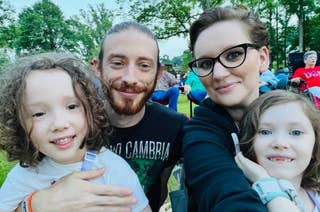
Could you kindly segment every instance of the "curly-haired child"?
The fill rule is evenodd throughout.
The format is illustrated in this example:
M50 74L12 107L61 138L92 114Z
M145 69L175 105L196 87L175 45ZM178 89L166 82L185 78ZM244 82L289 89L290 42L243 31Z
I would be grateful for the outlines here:
M62 177L72 172L104 167L105 171L102 176L94 180L101 184L125 186L131 189L137 201L132 207L133 211L149 210L148 201L135 173L123 159L107 149L111 127L106 111L105 102L94 84L95 80L88 67L79 59L69 54L51 52L22 58L11 64L6 72L5 82L0 89L0 148L7 153L9 161L19 160L19 162L9 173L0 190L0 211L13 211L18 207L20 202L23 211L32 211L31 204L32 198L37 190L52 186ZM102 186L97 184L93 185Z

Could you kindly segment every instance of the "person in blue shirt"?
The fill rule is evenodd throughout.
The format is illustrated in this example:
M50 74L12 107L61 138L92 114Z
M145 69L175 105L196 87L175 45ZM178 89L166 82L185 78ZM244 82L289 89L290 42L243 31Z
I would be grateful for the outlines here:
M197 103L199 103L206 97L207 93L199 78L196 74L191 71L190 71L187 76L184 87L185 94L186 93L191 96L192 99Z

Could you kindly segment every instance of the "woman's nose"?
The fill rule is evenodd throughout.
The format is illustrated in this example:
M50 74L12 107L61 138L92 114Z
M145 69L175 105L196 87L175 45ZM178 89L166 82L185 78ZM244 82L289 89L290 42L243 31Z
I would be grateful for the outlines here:
M222 65L219 61L216 61L215 65L214 63L213 72L213 77L217 79L223 78L229 75L230 75L230 74L229 70Z

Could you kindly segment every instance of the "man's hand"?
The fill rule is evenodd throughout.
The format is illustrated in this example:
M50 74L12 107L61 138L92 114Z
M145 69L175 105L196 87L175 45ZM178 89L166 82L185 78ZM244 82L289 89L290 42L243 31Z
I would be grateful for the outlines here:
M302 80L298 77L296 78L292 78L290 81L291 85L299 85L301 81Z
M259 83L259 87L268 85L268 83L266 82L260 81Z
M184 85L184 90L185 94L188 94L191 90L191 89L190 85Z
M116 186L96 184L87 180L101 176L104 172L105 168L97 169L79 172L75 172L64 177L58 181L48 189L37 191L32 200L32 207L34 212L67 211L87 212L110 211L131 211L131 205L135 204L137 200L132 195L132 191L129 189Z
M260 165L250 160L243 156L242 151L235 156L235 160L238 166L243 172L248 180L251 182L255 182L263 178L270 177L266 170Z

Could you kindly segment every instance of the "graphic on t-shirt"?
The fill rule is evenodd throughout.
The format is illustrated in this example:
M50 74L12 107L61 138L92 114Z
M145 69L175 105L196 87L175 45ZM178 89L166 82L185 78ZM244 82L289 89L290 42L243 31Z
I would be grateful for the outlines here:
M311 70L308 72L303 73L303 75L304 75L306 79L308 79L312 77L319 77L320 75L320 71L316 70Z
M163 169L164 164L169 158L170 146L170 142L150 141L129 141L121 143L115 143L110 145L110 149L115 153L119 155L125 159L138 176L140 182L143 187L145 193L147 193L151 185L154 185Z
M162 168L162 161L148 160L135 159L127 161L131 167L136 173L138 175L139 179L140 182L143 187L145 194L149 191L150 186L155 184L156 180L159 176L159 174Z
M168 160L170 147L170 143L168 142L152 141L129 141L125 143L118 143L111 145L110 144L110 149L115 153L122 156L125 159L142 159L159 160L164 161Z

